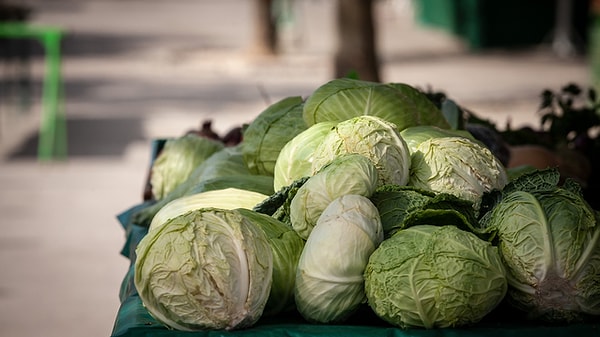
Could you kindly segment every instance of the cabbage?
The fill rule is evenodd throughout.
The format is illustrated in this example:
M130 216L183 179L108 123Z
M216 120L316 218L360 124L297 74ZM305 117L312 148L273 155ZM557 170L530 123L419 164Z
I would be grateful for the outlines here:
M195 168L188 178L162 199L153 204L136 211L132 216L133 223L140 226L148 226L154 216L159 210L170 202L181 197L211 190L233 187L269 195L273 193L272 185L273 187L272 177L268 176L254 175L250 173L243 159L240 147L239 145L232 147L227 147L215 153Z
M315 172L338 156L349 153L358 153L370 159L377 169L379 176L378 185L391 184L403 185L408 182L410 163L410 155L406 144L397 130L395 125L375 116L359 116L339 123L326 135L322 143L314 150L312 170Z
M272 281L272 253L266 234L260 228L236 211L207 208L190 212L172 219L155 230L150 231L139 243L136 253L134 282L140 298L150 314L165 325L173 329L189 331L208 329L239 329L251 326L256 323L261 316L267 301Z
M166 140L164 146L152 164L151 169L150 182L152 189L152 194L155 199L162 199L179 185L185 181L196 167L216 152L224 148L224 144L221 142L192 134L188 134L181 137Z
M401 131L400 134L405 141L411 154L415 152L419 144L432 138L447 137L463 137L474 141L476 140L469 132L464 130L444 129L439 127L428 125L421 125L409 127Z
M304 103L301 97L297 96L285 98L269 106L263 111L249 124L243 129L243 139L240 144L243 158L250 172L254 174L273 176L275 164L281 150L285 144L297 135L308 128L304 121L302 116Z
M295 277L299 259L304 247L305 241L297 235L295 231L284 223L264 214L254 211L246 209L238 209L238 212L262 229L267 236L272 250L273 260L273 270L271 291L263 313L264 316L272 316L282 312L287 312L295 309L294 295Z
M583 199L579 185L573 182L561 186L555 185L559 180L559 171L553 170L549 172L527 174L508 186L497 204L481 220L488 230L497 236L501 255L507 266L508 272L509 289L508 293L509 303L525 312L528 318L556 322L568 322L581 321L591 316L600 316L600 229L598 213L591 208ZM552 174L549 179L545 179L548 173Z
M348 154L336 158L321 170L307 180L296 192L292 199L289 208L291 225L294 229L303 239L307 239L309 235L325 208L335 199L346 194L355 194L368 197L375 191L378 175L375 167L368 158L358 154Z
M485 147L478 143L462 137L440 137L426 140L420 143L411 157L411 172L408 184L415 187L440 193L448 193L473 203L475 209L479 208L483 194L496 189L500 190L507 184L508 180L506 172L499 160Z
M365 196L348 194L333 200L323 212L314 229L309 236L299 261L296 278L295 297L298 310L303 317L311 322L325 323L340 322L344 320L366 301L363 274L366 265L371 254L383 240L383 233L377 209Z
M332 80L317 88L305 102L303 116L306 124L310 126L320 122L329 121L339 122L359 116L368 115L379 117L394 124L400 130L410 126L421 125L433 125L449 129L449 125L441 111L431 102L425 94L406 84L398 83L385 84L347 78L341 78Z
M314 125L297 135L282 148L276 161L274 171L274 190L278 191L285 186L289 185L296 180L313 174L312 169L313 153L318 145L322 142L325 135L338 123L334 122L322 122Z
M454 226L419 225L398 231L390 238L383 241L371 255L365 270L365 290L369 305L378 316L389 323L402 328L419 327L428 329L465 326L478 322L499 305L504 298L507 290L506 273L497 248L489 243L480 239L473 233L461 230Z
M162 225L171 219L178 216L194 210L205 208L235 209L240 208L251 209L268 198L268 196L260 193L232 187L222 189L212 190L186 196L173 200L160 209L153 218L148 229L152 230Z

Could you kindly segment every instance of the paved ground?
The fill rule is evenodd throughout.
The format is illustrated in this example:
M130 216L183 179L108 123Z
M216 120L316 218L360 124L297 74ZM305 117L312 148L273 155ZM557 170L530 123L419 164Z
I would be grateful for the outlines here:
M286 30L286 51L279 59L265 60L248 57L247 48L252 37L252 13L249 1L233 0L146 0L110 1L38 0L29 2L35 6L33 22L61 26L68 32L64 47L64 75L69 134L69 161L41 164L35 160L37 104L29 114L17 115L2 110L0 181L0 335L13 337L38 336L108 336L118 308L118 289L129 262L118 254L125 237L114 216L139 201L149 158L149 143L152 138L178 135L210 118L219 133L250 120L271 102L290 95L306 95L331 77L331 54L334 45L332 1L314 0L301 2L295 26ZM568 82L589 83L586 59L559 59L544 45L521 51L497 50L469 54L462 43L443 33L415 25L405 1L382 1L378 13L383 76L385 81L402 82L443 91L461 104L502 125L510 118L514 125L537 122L535 111L542 89L558 88ZM42 65L36 61L33 70L38 88Z

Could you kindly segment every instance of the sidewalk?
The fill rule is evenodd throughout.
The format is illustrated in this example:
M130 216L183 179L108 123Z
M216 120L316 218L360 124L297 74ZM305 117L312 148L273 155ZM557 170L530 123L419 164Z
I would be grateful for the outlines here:
M69 161L62 163L39 164L35 157L37 119L35 111L31 113L20 130L13 130L11 143L3 137L0 164L0 225L2 229L0 236L0 335L15 337L44 336L109 336L118 306L118 290L129 262L119 254L125 236L114 216L140 201L153 138L175 136L199 125L203 119L212 119L216 131L223 132L252 119L270 103L291 95L305 96L330 79L334 26L332 2L325 0L302 1L301 16L296 17L296 27L286 31L288 49L280 58L269 60L249 59L246 49L251 33L251 3L239 0L128 0L57 0L51 1L35 0L33 23L62 26L67 32L64 47L64 79L69 132ZM554 57L547 46L516 52L498 50L471 54L457 41L441 32L429 30L414 24L405 1L382 1L378 11L383 80L443 91L460 104L502 125L510 118L514 125L538 122L535 113L541 91L547 88L556 89L569 82L589 83L586 61L580 59L562 60ZM41 62L35 62L33 72L39 77L42 71Z

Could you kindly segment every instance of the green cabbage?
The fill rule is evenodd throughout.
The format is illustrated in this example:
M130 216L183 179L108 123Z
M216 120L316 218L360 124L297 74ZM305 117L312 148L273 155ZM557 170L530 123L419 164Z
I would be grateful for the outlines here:
M525 312L528 318L555 322L568 322L581 321L593 316L597 318L600 313L600 232L599 215L584 200L578 185L573 182L560 186L556 185L559 177L558 171L527 174L508 186L497 204L485 215L481 221L489 231L497 236L501 255L508 269L509 292L509 303ZM543 179L548 173L552 174L549 179Z
M295 279L298 262L304 246L305 242L293 229L282 222L275 219L267 215L246 209L237 209L242 215L262 229L267 236L273 253L273 270L271 291L263 313L264 316L272 316L282 312L288 312L295 309L294 294Z
M375 116L359 116L339 123L326 135L322 142L314 151L312 169L314 173L335 158L341 155L351 153L358 153L370 159L377 169L379 176L378 185L391 184L404 185L409 181L410 155L406 144L400 135L395 125Z
M149 226L149 230L153 230L167 222L171 219L194 210L206 208L235 209L241 208L250 209L267 199L268 196L257 192L245 190L239 188L229 187L230 188L219 189L202 192L186 196L173 200L161 208L154 216Z
M365 270L365 290L369 305L378 316L389 323L403 328L418 327L429 329L466 326L480 321L502 302L507 290L506 272L497 248L489 243L480 239L473 233L461 230L454 226L419 225L398 231L390 238L383 241L371 256Z
M299 261L296 280L295 297L298 310L304 318L311 322L330 323L343 321L358 308L361 304L366 302L363 273L366 265L371 254L383 240L383 232L377 209L365 196L348 194L333 200L323 212L307 241Z
M497 158L485 147L478 143L462 137L440 137L426 140L420 143L411 157L411 172L408 184L415 187L440 193L448 193L473 203L475 209L479 208L483 194L490 191L502 189L507 183L508 179L505 169Z
M152 189L152 194L155 199L162 199L187 179L196 167L216 152L224 148L224 144L221 142L191 134L180 137L166 140L164 146L152 164L151 169L150 182Z
M303 239L307 239L324 209L335 199L346 194L356 194L368 197L375 191L378 175L376 168L368 158L358 154L348 154L336 158L314 175L310 177L296 192L291 201L289 213L291 224L294 229Z
M312 170L313 154L318 145L322 142L325 136L337 123L335 122L322 122L314 125L297 135L282 148L275 164L274 173L274 190L277 191L284 187L289 185L296 180L313 174Z
M281 150L285 144L297 135L308 128L303 119L303 106L304 102L302 98L298 96L285 98L269 106L263 111L249 124L243 129L243 139L241 143L241 149L244 161L247 165L250 172L254 174L273 176L275 164Z
M172 219L155 230L150 231L140 242L136 250L135 271L134 282L142 302L152 316L170 328L188 331L208 329L240 329L254 325L262 315L269 295L272 279L272 253L266 234L260 228L236 211L207 208L190 212Z
M341 78L332 80L319 87L306 100L303 114L306 124L310 126L320 122L329 121L339 122L359 116L368 115L379 117L396 125L399 131L409 126L422 125L433 125L449 129L449 125L441 111L429 100L427 96L418 90L406 84L398 83L385 84L347 78Z
M401 131L400 134L405 141L411 154L417 151L418 145L427 140L432 138L447 137L463 137L471 140L476 141L474 137L469 132L464 130L444 129L439 127L428 125L421 125L409 127Z
M181 197L207 191L232 187L239 188L264 194L269 195L273 193L273 184L272 177L268 176L256 175L250 173L243 159L239 145L234 147L227 147L215 153L195 168L188 178L163 198L154 203L135 212L132 216L132 222L140 226L148 226L157 212L163 207L170 202Z

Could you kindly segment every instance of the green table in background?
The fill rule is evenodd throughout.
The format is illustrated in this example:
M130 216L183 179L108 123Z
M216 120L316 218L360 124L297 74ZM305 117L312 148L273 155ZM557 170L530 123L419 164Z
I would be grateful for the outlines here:
M63 36L63 31L55 27L40 27L21 22L0 22L0 38L35 39L41 43L45 52L45 75L43 83L42 109L38 148L38 159L43 161L67 159L67 138L66 121L63 103L63 95L61 71L61 43Z

